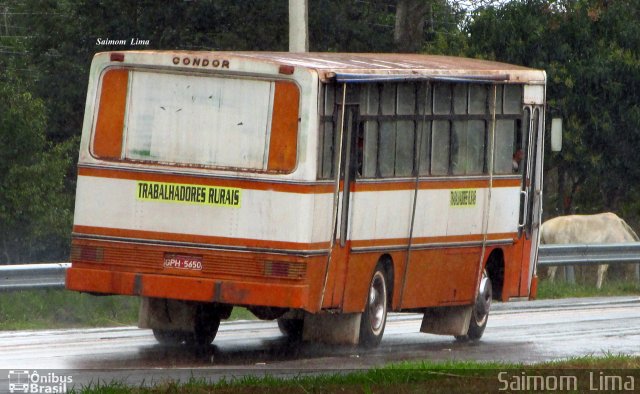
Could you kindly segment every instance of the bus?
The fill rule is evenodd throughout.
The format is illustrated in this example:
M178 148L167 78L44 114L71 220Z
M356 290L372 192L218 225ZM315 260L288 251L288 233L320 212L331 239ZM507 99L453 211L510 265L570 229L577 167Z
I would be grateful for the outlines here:
M144 51L98 52L92 61L80 147L70 267L65 280L67 289L99 295L127 295L141 298L138 326L151 329L159 343L208 345L213 341L221 321L229 317L233 307L245 307L260 319L277 320L280 330L291 339L372 347L380 344L389 312L424 313L421 332L453 336L459 340L478 340L483 334L493 300L504 301L534 299L537 287L536 264L541 210L546 72L485 60L412 54Z

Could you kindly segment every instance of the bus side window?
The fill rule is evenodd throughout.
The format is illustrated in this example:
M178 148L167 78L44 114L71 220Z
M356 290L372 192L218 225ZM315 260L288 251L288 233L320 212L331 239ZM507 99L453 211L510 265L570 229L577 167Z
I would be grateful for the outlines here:
M495 129L496 137L493 167L496 174L512 174L525 141L522 135L522 85L493 85L485 83L413 82L383 82L374 84L347 85L347 104L357 104L359 109L359 122L356 142L357 176L363 178L384 178L423 175L445 176L450 175L478 175L487 174L490 167L488 150L495 113ZM326 84L321 125L319 178L328 179L333 176L334 146L340 107L338 97L342 88Z
M362 122L360 128L361 134L358 140L358 144L362 143L362 151L360 159L362 168L358 175L367 178L372 178L376 176L377 172L378 139L379 133L378 121L370 118L378 115L380 102L379 98L380 94L380 86L377 84L368 84L362 87L359 107L361 116L362 115L368 118Z
M522 85L505 85L504 90L503 111L506 116L517 116L514 120L515 130L514 129L515 138L512 154L512 173L522 174L525 166L525 153L527 148L528 132L530 114L528 109L525 110L523 116L523 89Z
M466 121L454 121L451 146L451 163L453 175L473 175L482 174L484 170L485 144L486 140L485 135L486 130L485 121L481 120L470 120Z
M445 120L433 120L432 143L431 166L431 173L434 175L447 175L449 170L450 154L450 148L451 142L450 138L451 132L450 133L451 126L449 121Z
M393 177L395 171L396 149L396 120L393 116L396 112L396 84L383 84L380 98L381 104L381 111L379 137L380 142L379 147L378 159L379 173L380 177Z
M431 166L430 167L431 157L431 147L432 125L432 121L428 120L423 121L421 119L418 123L417 132L419 135L420 146L419 149L419 157L415 158L420 162L417 164L419 175L429 175Z
M448 175L450 164L450 154L452 141L451 138L451 122L448 120L433 120L432 133L431 175ZM440 115L450 115L452 111L452 85L447 83L442 83L433 85L433 113L435 116Z
M451 174L456 175L478 175L485 172L485 159L487 132L487 85L455 84L454 89L454 112L453 129L451 145ZM478 115L486 118L478 120Z
M496 121L496 130L494 162L494 172L497 174L511 174L513 171L513 158L515 151L516 122L514 120L500 119Z
M452 98L451 85L443 83L441 84L435 84L433 88L433 111L434 115L449 115L451 112L451 104Z
M484 166L485 162L485 153L486 133L487 127L484 120L469 120L467 126L467 163L466 174L482 174L485 170Z
M522 98L523 90L521 85L504 85L504 109L503 114L512 114L514 115L522 113Z
M338 108L336 104L336 85L330 84L324 85L324 90L322 95L320 128L319 131L319 147L318 170L318 178L323 179L329 179L333 177L334 156L335 132L337 120L337 114Z
M401 118L397 120L396 129L396 135L395 170L394 172L395 176L409 176L413 175L414 166L415 124L414 120ZM397 85L397 98L396 115L401 116L405 115L413 117L416 112L416 83L401 83Z
M363 159L361 176L366 178L381 177L392 177L413 176L415 164L416 117L416 97L417 83L385 83L366 85L361 89L360 106L360 114L363 118L361 126L363 130L362 153Z
M496 115L498 118L496 121L496 136L494 160L494 173L503 175L517 173L522 173L522 167L524 147L524 140L521 116L522 112L522 85L498 85L496 88ZM528 117L525 112L524 121L528 125Z
M320 133L321 141L321 150L319 164L319 177L322 179L329 179L333 177L334 138L334 121L330 120L326 120L321 123Z
M431 121L433 107L432 100L432 91L430 83L425 82L418 85L417 102L417 110L418 118L416 124L416 140L419 145L416 151L416 165L419 175L430 175L430 170L432 137L432 119Z

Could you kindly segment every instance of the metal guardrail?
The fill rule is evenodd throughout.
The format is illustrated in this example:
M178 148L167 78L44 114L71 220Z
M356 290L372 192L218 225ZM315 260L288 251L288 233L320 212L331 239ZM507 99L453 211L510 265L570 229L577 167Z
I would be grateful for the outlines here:
M589 244L541 245L538 254L538 267L600 264L605 263L609 264L640 263L640 242L636 243L612 244ZM70 267L71 263L48 263L38 264L0 265L0 292L44 288L64 288L65 278L66 269Z
M640 242L634 243L608 244L566 244L540 245L538 253L538 266L542 267L547 266L583 265L598 264L617 264L640 263Z
M12 291L45 288L63 288L65 284L65 277L66 269L70 267L71 263L46 263L44 264L34 264L4 265L0 266L0 291Z

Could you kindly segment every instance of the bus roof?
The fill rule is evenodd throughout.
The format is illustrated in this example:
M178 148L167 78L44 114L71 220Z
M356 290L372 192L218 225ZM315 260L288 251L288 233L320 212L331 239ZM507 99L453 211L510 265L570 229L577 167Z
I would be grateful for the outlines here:
M360 82L380 80L415 79L451 79L501 81L515 83L545 83L546 75L544 71L500 62L458 57L433 55L388 53L343 53L321 52L300 53L278 52L187 51L126 51L125 53L183 56L197 56L212 55L226 58L300 67L315 70L323 81L336 80L346 82Z

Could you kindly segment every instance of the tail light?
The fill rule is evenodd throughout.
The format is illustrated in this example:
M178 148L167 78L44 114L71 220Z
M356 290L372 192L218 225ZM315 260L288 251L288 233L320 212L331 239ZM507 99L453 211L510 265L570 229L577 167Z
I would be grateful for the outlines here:
M264 276L269 277L283 278L292 279L300 279L304 277L306 272L306 264L302 263L295 262L275 261L264 261Z
M78 245L73 245L71 251L71 258L72 262L102 262L104 258L104 249L101 247Z

